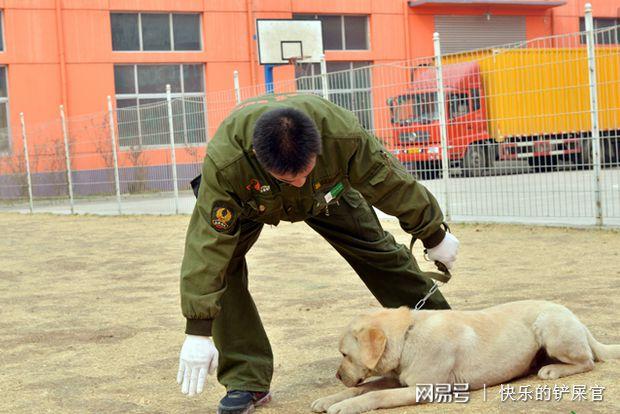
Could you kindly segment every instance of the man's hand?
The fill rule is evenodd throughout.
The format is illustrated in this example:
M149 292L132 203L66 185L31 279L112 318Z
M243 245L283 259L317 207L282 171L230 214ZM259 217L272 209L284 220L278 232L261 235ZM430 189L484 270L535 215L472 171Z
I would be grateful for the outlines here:
M181 350L180 355L179 368L177 376L177 383L182 384L181 389L182 393L191 396L203 392L205 380L207 373L212 374L216 371L218 364L218 352L210 338L205 336L187 335Z
M456 259L457 254L459 245L459 240L455 236L450 233L446 233L445 237L440 244L432 248L427 249L427 254L429 259L433 261L438 261L444 264L448 270L452 268L454 263Z

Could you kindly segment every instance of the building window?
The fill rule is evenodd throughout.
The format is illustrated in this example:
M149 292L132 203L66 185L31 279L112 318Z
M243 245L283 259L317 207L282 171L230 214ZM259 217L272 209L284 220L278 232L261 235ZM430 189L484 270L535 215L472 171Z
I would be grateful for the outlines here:
M373 125L370 69L368 68L369 62L326 62L327 72L329 100L355 113L364 128L371 130ZM305 63L296 65L295 72L298 90L322 95L322 80L320 74L320 65L316 63Z
M316 19L322 21L322 30L323 46L325 50L369 50L368 31L368 16L318 15L294 14L292 19L303 20L312 20Z
M602 30L601 32L595 33L595 44L620 44L620 36L618 27L612 28L615 26L620 25L620 19L616 18L593 18L594 30L600 29L611 28L608 30ZM580 31L583 32L586 30L585 25L585 18L581 17L580 20ZM581 35L581 44L587 44L586 35Z
M8 153L10 150L10 144L8 122L9 117L8 114L8 101L6 67L4 66L0 66L0 153Z
M206 142L204 68L202 64L167 64L163 65L115 65L114 68L119 140L120 147L151 146L166 146L170 144L167 102L166 95L166 83L171 85L173 124L175 143L188 145Z
M3 15L3 11L0 10L0 52L3 51L4 51L4 32Z
M155 13L110 13L113 51L196 51L201 50L200 14L187 14L171 13L167 14Z

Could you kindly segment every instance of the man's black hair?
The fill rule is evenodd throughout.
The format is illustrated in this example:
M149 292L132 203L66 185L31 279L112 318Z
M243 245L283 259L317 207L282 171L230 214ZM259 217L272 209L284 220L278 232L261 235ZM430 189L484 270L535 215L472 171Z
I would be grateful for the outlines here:
M278 108L266 112L259 117L256 123L253 135L253 146L258 160L266 170L279 174L297 174L304 171L309 165L313 156L321 153L321 137L313 120L303 112L292 108Z

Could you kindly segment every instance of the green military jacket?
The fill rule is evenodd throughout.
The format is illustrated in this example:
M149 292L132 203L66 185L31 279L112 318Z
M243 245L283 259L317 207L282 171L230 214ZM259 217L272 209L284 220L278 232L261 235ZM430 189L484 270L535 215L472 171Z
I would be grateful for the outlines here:
M292 222L304 220L315 215L322 214L352 187L360 192L368 202L386 213L397 217L402 228L416 239L421 239L426 247L434 247L445 237L442 229L443 215L437 202L427 189L418 183L390 153L386 151L378 140L361 126L354 114L318 96L289 94L260 97L241 104L222 123L209 143L202 170L202 179L195 208L189 224L181 273L181 302L183 315L187 318L186 333L210 336L212 319L219 313L219 299L226 288L225 273L240 236L240 221L249 220L276 225L282 220ZM252 149L253 128L258 117L266 111L285 106L301 110L314 120L322 139L322 152L317 158L316 165L303 187L297 188L278 181L261 167ZM331 199L330 190L344 188L335 198Z

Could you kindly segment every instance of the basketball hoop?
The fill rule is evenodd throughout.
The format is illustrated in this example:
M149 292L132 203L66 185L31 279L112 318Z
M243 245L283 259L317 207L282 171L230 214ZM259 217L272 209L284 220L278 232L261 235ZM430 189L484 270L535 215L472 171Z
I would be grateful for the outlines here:
M301 61L312 58L310 57L312 56L294 56L296 57L291 57L287 58L289 66L290 65L296 66L295 65L299 62L297 61Z
M304 63L319 63L324 53L322 41L322 23L318 20L267 19L256 19L259 63L263 65L280 65Z

